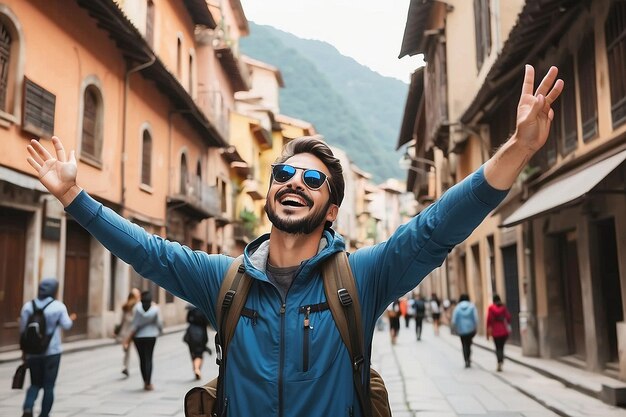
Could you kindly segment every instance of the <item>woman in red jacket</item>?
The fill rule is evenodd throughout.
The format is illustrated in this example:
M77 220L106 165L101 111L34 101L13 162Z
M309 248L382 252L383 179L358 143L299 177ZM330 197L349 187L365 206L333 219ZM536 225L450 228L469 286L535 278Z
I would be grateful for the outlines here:
M504 358L504 345L510 333L510 328L511 316L505 305L503 304L499 295L495 294L493 297L493 304L490 305L488 309L487 322L487 338L493 337L495 344L497 360L498 363L497 368L498 373L502 371L502 365Z

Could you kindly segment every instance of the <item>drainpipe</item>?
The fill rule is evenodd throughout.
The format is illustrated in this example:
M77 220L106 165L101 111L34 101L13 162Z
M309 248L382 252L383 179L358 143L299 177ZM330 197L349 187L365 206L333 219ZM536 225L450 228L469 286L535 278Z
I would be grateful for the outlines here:
M131 74L142 70L152 65L156 60L156 55L152 54L151 58L149 61L128 70L125 75L124 87L122 123L122 145L121 176L121 210L125 209L126 192L125 171L125 165L127 157L126 152L127 110L128 104L129 80Z

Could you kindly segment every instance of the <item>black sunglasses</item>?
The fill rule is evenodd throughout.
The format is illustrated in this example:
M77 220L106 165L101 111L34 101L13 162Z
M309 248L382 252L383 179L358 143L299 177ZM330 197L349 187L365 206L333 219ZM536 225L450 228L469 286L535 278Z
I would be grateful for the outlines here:
M327 176L323 172L313 169L308 169L285 164L272 164L272 178L278 183L284 183L290 180L296 174L297 170L302 170L302 180L307 187L312 190L318 190L326 183L329 189L329 193L331 193L331 188Z

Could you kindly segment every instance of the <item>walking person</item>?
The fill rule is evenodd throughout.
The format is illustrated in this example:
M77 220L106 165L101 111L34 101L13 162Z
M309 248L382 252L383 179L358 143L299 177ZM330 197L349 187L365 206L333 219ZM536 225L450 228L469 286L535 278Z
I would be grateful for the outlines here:
M144 384L144 390L151 391L155 388L151 382L153 366L153 353L157 337L161 335L163 327L160 312L158 305L152 303L152 296L150 291L143 291L141 294L140 302L135 305L134 312L129 335L124 342L125 348L128 349L131 339L134 343L140 360L140 368Z
M469 300L469 296L466 294L462 294L459 299L459 302L454 309L452 314L451 325L459 336L462 344L463 353L465 364L465 368L469 368L471 365L471 347L478 325L478 313L475 305Z
M439 331L441 316L441 304L439 299L435 293L431 294L430 306L431 316L433 321L433 325L435 337L439 335Z
M389 320L390 330L390 336L392 345L395 345L396 343L400 328L400 319L401 313L400 304L400 300L396 299L393 303L388 306L387 311L387 316Z
M192 305L188 305L187 320L188 325L183 338L184 342L187 343L190 353L192 361L194 375L197 380L201 380L201 371L204 352L208 352L211 356L212 352L209 346L207 345L209 340L207 328L210 324L208 320L200 309Z
M59 369L62 351L61 336L61 329L68 330L72 327L73 322L76 318L76 313L68 314L66 304L56 299L59 282L54 278L45 278L39 284L37 298L24 304L21 311L20 320L20 332L22 336L22 342L23 356L30 371L31 384L27 391L23 406L23 417L32 417L35 403L41 388L44 392L39 417L48 417L54 401L54 389ZM42 338L40 346L37 350L44 350L40 353L26 353L34 350L32 341L24 341L29 338L26 334L34 329L27 329L29 322L34 323L34 317L37 310L43 313L43 322L36 324L42 331L44 326L46 339Z
M368 387L370 358L367 354L355 366L328 309L321 308L326 300L321 270L326 261L345 250L344 239L331 228L343 199L345 186L341 164L320 136L296 138L287 144L271 169L271 180L266 198L265 211L272 226L270 232L249 243L244 250L243 271L253 280L244 306L255 313L255 325L240 319L229 346L228 357L218 384L217 406L220 413L234 417L255 416L363 416L371 406L368 392L358 386ZM427 274L440 265L453 247L465 239L504 198L528 161L546 142L554 113L551 107L562 91L563 82L557 79L558 68L552 66L535 91L533 66L527 65L516 117L516 130L488 161L464 180L450 188L440 198L398 229L384 242L355 250L348 258L358 292L363 328L360 344L363 352L370 352L376 320L392 302L417 286ZM77 163L73 150L68 156L60 139L53 137L55 157L37 140L30 141L28 161L42 183L63 205L68 213L114 254L133 266L138 272L175 295L199 307L218 331L216 313L221 281L235 259L222 255L210 255L148 233L94 199L77 184ZM311 311L310 326L302 326L307 310L304 306L316 306L316 311ZM304 351L315 355L315 360L303 361ZM304 334L310 336L304 350Z
M416 336L418 341L421 340L422 329L423 321L426 315L426 304L424 298L421 294L417 294L416 298L414 298L414 315L416 324L415 326Z
M133 288L129 293L126 301L122 307L122 316L116 332L116 339L120 342L122 342L123 351L123 365L122 372L127 378L129 375L129 370L130 351L129 346L123 343L129 336L131 331L131 324L133 319L135 306L140 299L141 293L139 289Z
M510 333L510 328L511 316L506 306L503 304L499 295L495 294L493 297L493 304L490 305L488 309L487 320L487 339L493 337L496 351L497 363L497 371L501 373L504 359L504 346Z

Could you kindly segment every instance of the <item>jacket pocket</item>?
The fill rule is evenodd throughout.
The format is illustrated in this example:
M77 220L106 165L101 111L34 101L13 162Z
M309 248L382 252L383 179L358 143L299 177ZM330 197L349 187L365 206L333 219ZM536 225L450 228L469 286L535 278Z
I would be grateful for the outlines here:
M309 371L310 359L311 331L315 329L314 328L311 323L311 317L312 313L317 313L329 309L328 304L326 303L320 303L320 304L301 306L298 311L303 315L303 341L302 368L303 372Z

